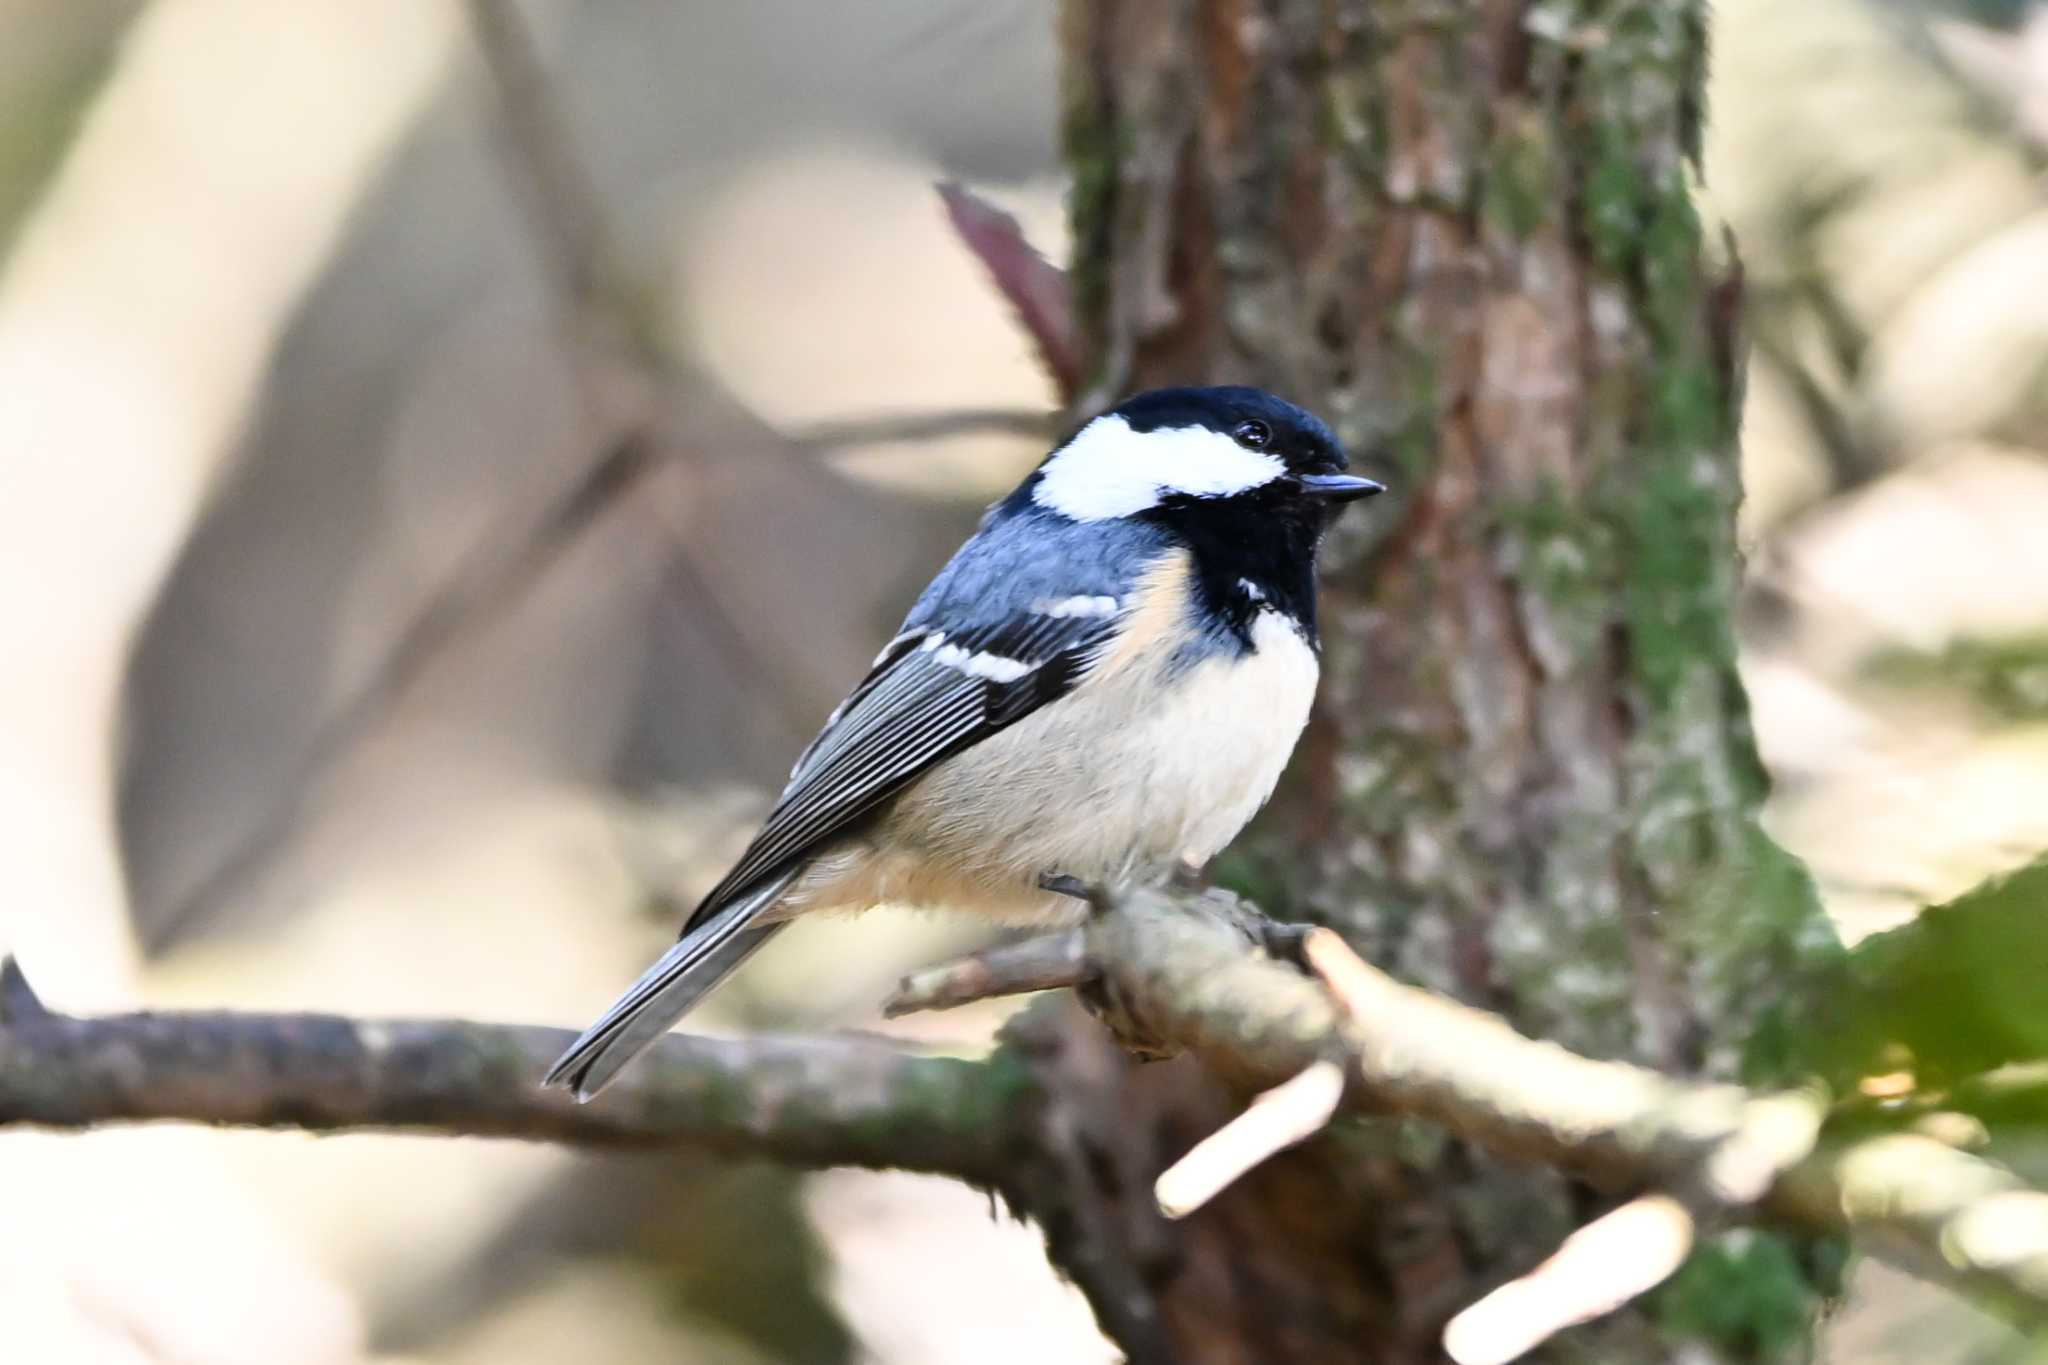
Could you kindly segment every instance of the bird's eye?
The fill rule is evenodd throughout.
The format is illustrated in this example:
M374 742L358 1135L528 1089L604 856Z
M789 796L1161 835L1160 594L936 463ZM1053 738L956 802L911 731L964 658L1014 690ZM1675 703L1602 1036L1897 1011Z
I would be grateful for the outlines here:
M1247 420L1236 425L1232 432L1234 439L1244 446L1253 449L1263 449L1270 444L1273 434L1271 428L1264 422L1257 420Z

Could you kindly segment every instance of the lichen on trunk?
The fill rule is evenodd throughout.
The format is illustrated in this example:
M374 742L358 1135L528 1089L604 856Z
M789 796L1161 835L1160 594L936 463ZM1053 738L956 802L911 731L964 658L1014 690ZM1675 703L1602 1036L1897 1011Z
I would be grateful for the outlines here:
M1183 0L1170 4L1069 0L1062 18L1067 55L1066 144L1075 180L1076 302L1095 367L1083 408L1159 383L1255 382L1318 409L1395 493L1345 525L1325 555L1325 694L1281 795L1220 871L1270 910L1329 923L1375 960L1580 1050L1697 1075L1770 1064L1777 1020L1834 945L1802 870L1760 833L1755 818L1765 787L1734 662L1735 376L1724 263L1710 265L1690 192L1705 56L1700 0L1328 0ZM1585 1211L1582 1191L1528 1170L1505 1171L1451 1143L1385 1134L1374 1276L1394 1321L1433 1314L1555 1245ZM1601 1329L1614 1349L1647 1348L1640 1316Z

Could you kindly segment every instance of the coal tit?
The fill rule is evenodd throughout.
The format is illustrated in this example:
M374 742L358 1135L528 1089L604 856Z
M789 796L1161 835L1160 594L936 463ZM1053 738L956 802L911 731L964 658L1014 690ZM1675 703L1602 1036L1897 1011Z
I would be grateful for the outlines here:
M1111 886L1161 878L1183 863L1201 866L1225 846L1268 798L1306 722L1319 670L1313 556L1337 505L1382 491L1378 483L1351 475L1330 428L1310 413L1258 389L1175 388L1142 394L1082 426L998 504L924 592L867 674L797 761L788 784L751 845L687 920L679 940L555 1063L546 1080L590 1097L796 914L889 904L966 910L1027 922L1074 916L1079 905L1047 884Z

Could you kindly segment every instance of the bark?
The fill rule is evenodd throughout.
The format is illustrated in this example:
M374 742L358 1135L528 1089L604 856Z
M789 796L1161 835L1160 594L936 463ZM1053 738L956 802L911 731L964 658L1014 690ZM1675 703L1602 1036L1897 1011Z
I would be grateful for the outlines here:
M1755 825L1765 786L1734 665L1736 278L1709 269L1687 188L1699 121L1705 6L1695 0L1440 3L1436 0L1198 0L1153 4L1072 1L1066 8L1067 146L1075 178L1074 301L1093 369L1080 409L1169 382L1248 382L1274 389L1330 417L1360 465L1389 477L1396 495L1345 526L1325 557L1325 694L1280 798L1220 873L1273 911L1331 925L1374 962L1584 1052L1707 1077L1774 1068L1801 988L1833 944L1803 873ZM1176 1360L1433 1360L1444 1315L1555 1247L1593 1205L1564 1178L1501 1167L1461 1145L1386 1132L1348 1170L1349 1200L1302 1174L1323 1158L1312 1148L1222 1202L1214 1227L1174 1230L1147 1263L1147 1286ZM1165 1146L1214 1117L1214 1098L1138 1074L1132 1128ZM1580 1348L1649 1360L1671 1351L1643 1315L1625 1315Z

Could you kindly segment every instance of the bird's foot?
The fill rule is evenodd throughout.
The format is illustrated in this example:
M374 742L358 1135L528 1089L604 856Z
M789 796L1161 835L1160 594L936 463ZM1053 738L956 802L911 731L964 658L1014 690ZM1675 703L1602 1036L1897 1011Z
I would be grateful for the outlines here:
M1098 898L1097 890L1076 876L1062 873L1044 873L1039 876L1037 884L1041 890L1092 903Z
M1108 886L1089 882L1077 876L1061 873L1044 873L1038 879L1039 888L1055 894L1080 900L1087 904L1093 914L1101 914L1111 910L1116 898Z

